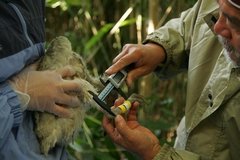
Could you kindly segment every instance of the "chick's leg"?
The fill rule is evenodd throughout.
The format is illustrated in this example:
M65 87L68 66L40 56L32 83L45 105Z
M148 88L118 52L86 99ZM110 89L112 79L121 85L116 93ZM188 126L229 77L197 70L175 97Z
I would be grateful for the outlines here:
M134 102L139 102L140 107L143 108L144 112L146 112L145 109L145 104L148 104L149 106L149 102L141 95L134 93L123 103L123 104L113 109L112 108L112 112L116 115L123 114L129 110ZM105 112L105 113L109 119L113 119L115 117L109 114L110 113Z

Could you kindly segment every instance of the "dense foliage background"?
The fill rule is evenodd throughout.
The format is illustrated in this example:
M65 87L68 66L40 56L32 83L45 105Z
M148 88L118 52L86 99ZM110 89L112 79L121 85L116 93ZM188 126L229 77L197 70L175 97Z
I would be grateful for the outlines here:
M91 73L95 76L101 75L111 64L112 59L118 54L126 43L141 43L148 33L161 26L172 18L178 17L182 10L186 10L194 4L197 0L47 0L46 15L46 26L47 44L56 36L66 36L72 43L73 50L83 56ZM186 83L186 73L183 73L173 79L168 81L162 82L151 74L136 81L135 85L130 88L123 86L123 90L128 94L135 92L144 95L151 104L146 107L147 112L144 114L140 108L138 115L139 122L151 130L159 139L161 144L166 143L173 145L176 136L175 133L178 124L184 114ZM79 132L79 135L74 142L70 143L68 147L69 152L77 159L96 160L134 160L138 158L121 148L113 144L108 136L102 136L103 130L101 126L101 121L103 114L95 109L91 109L87 114L82 128Z

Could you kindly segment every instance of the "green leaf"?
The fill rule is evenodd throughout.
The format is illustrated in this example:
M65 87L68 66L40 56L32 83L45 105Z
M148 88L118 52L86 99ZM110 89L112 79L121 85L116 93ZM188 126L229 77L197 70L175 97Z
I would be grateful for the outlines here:
M106 136L105 139L105 143L108 149L112 150L111 151L109 154L110 154L117 159L120 159L119 155L116 151L116 149L117 151L116 146L109 137L110 136ZM113 151L114 149L115 151L114 153Z
M86 45L86 47L84 49L84 53L85 53L91 48L99 41L102 40L103 36L107 34L114 25L115 24L107 24L105 25L99 30L97 35L93 36L88 42Z
M101 125L101 121L92 116L86 114L85 117L85 121L89 120L87 121L89 121L88 124L92 122L98 125Z
M167 130L175 126L176 126L176 124L168 122L169 121L163 120L153 120L155 121L151 120L140 120L139 123L147 128L151 130L160 130L158 129L163 130Z
M115 157L113 158L110 154L106 154L106 153L95 150L93 150L93 154L95 159L98 160L114 160L119 159Z
M123 23L119 26L122 27L132 24L136 23L136 18L131 18L133 19L128 19L122 22Z
M115 24L111 23L109 23L105 25L98 31L98 34L97 34L92 37L91 38L86 45L86 47L84 49L84 53L88 53L86 52L90 50L89 49L93 47L97 42L102 41L103 37L113 28ZM121 27L126 26L132 24L136 22L136 20L134 17L133 19L129 19L124 21L120 26Z
M167 116L171 118L174 118L175 116L173 112L174 111L169 110L171 109L161 108L161 111Z
M64 4L67 4L67 6L80 6L81 5L81 1L77 0L47 0L46 3L47 8L48 7L55 8Z
M128 151L123 151L124 155L126 156L128 160L139 160L139 158L137 157L132 153Z
M73 6L79 6L83 3L80 3L83 1L77 0L65 0L68 5Z

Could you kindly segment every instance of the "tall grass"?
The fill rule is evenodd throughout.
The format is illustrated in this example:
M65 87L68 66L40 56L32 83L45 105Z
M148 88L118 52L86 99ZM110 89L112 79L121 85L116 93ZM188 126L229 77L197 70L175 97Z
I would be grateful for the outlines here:
M48 44L55 36L65 36L71 41L74 51L83 56L91 73L95 76L101 75L111 64L112 59L121 51L123 45L127 43L138 43L144 39L149 25L148 5L150 0L80 0L47 0L46 15L46 34ZM176 128L180 120L184 113L187 80L185 72L173 79L165 82L161 82L155 78L150 83L154 86L151 96L145 96L152 104L146 108L147 112L140 121L141 124L149 128L159 139L161 144L166 143L173 145ZM112 143L108 136L102 136L103 130L101 125L101 121L103 114L95 109L91 109L87 114L82 128L79 132L78 138L73 142L68 145L68 150L76 159L97 160L114 160L127 159L132 160L139 159L130 153ZM197 0L185 0L181 1L173 0L159 0L156 13L159 18L157 26L163 25L170 19L179 16L180 12L192 6ZM127 92L138 92L145 88L140 88L137 84L130 88L123 86L123 90Z

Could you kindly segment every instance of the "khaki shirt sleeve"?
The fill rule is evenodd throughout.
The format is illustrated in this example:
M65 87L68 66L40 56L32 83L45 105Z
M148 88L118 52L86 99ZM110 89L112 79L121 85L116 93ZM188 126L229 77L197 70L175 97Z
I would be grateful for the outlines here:
M185 150L178 150L173 148L166 144L164 144L164 145L158 153L154 158L153 160L199 160L202 158L198 155Z
M167 55L167 59L166 59L164 64L165 65L161 64L156 68L154 73L158 76L157 77L163 80L166 80L185 70L187 70L188 66L189 51L190 51L191 44L191 40L194 30L195 24L197 23L196 21L198 14L198 10L201 5L201 1L198 1L194 6L194 7L183 12L182 12L180 17L178 18L173 19L168 22L163 26L147 36L147 38L143 41L143 45L144 44L150 41L158 44L162 46L165 50Z

